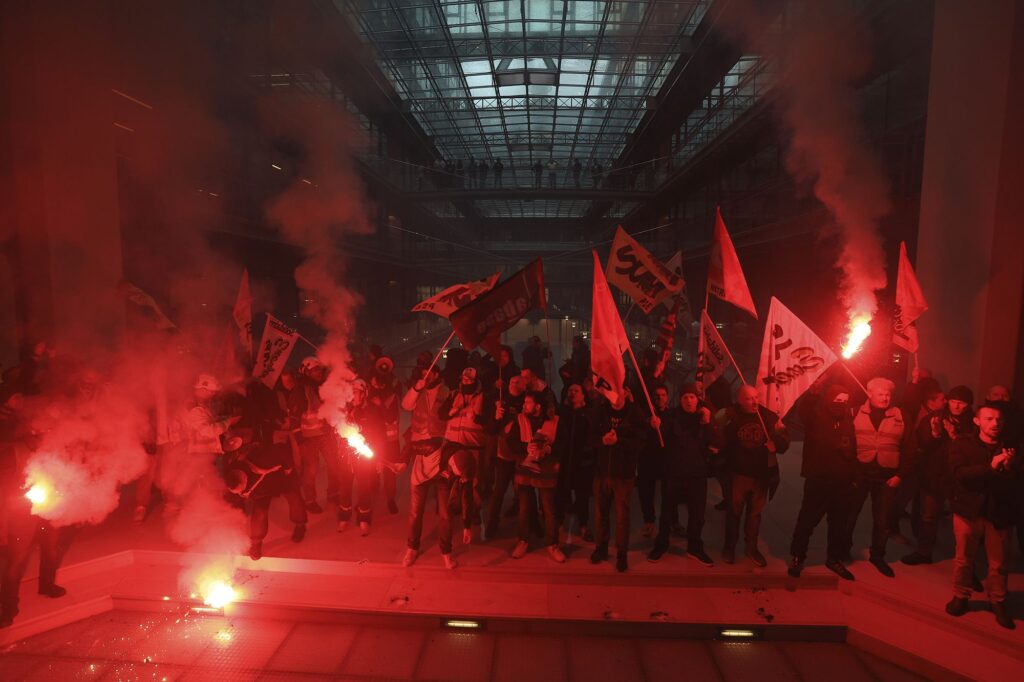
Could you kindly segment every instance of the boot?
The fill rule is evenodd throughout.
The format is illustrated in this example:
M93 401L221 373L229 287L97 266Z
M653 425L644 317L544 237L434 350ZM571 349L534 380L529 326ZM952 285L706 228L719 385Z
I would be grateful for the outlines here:
M602 544L597 546L590 556L590 562L593 564L601 563L609 558L608 548L606 544Z
M296 543L300 542L304 539L306 532L306 524L295 524L291 538L292 542Z
M838 575L842 579L850 581L854 581L855 577L839 559L830 559L825 564L826 568Z
M1015 623L1007 610L1003 602L992 602L991 607L996 619L997 623L1004 628L1009 629L1015 629Z
M945 610L949 615L956 617L964 615L968 610L968 599L963 597L958 597L954 596L946 605Z
M800 578L804 565L804 559L793 555L787 572L790 577L796 578Z
M616 570L621 573L626 571L628 568L628 561L627 552L621 551L617 553L616 565Z
M41 595L51 598L59 598L66 595L67 591L64 587L55 584L43 587L41 584L37 592Z
M249 550L249 555L252 560L257 561L262 557L262 540L252 540Z

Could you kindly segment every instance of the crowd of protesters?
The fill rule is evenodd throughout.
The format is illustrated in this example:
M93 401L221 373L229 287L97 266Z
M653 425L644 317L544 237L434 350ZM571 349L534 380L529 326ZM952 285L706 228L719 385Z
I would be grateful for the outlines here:
M557 372L563 386L558 397L547 382L550 351L534 336L517 362L511 347L502 347L496 358L452 348L442 364L425 351L403 383L392 360L376 346L352 370L357 376L342 421L361 435L374 454L370 458L321 414L321 388L332 369L311 355L283 373L273 390L255 379L227 388L211 374L196 377L189 403L181 405L166 438L148 438L149 468L135 484L134 521L141 523L152 510L155 488L160 488L166 513L173 513L175 498L160 473L165 453L172 449L215 461L224 479L224 495L249 514L252 559L261 559L271 500L286 499L295 542L303 541L309 516L334 511L337 531L370 534L379 497L389 514L399 514L399 475L408 470L409 499L407 547L401 564L411 566L419 559L425 515L436 507L438 545L444 566L455 569L456 524L464 544L507 541L511 558L523 558L535 543L554 563L566 563L564 544L572 534L594 545L588 561L597 565L612 558L618 572L628 570L633 490L639 496L643 537L653 539L646 560L661 561L676 537L685 539L686 557L707 567L715 565L703 537L710 481L716 479L725 521L718 560L732 565L742 535L743 558L758 567L768 565L758 543L762 514L780 486L779 459L791 446L790 426L758 404L756 390L744 385L733 393L723 381L705 391L697 383L683 383L673 391L653 375L644 377L654 410L649 410L637 377L629 378L624 394L611 402L592 385L587 342L574 338L572 355ZM1005 606L1008 554L1013 526L1024 543L1024 478L1019 458L1024 418L1003 386L991 386L979 400L966 385L944 389L922 369L896 398L894 382L877 376L866 383L867 395L826 374L801 398L794 415L804 434L802 462L803 497L792 535L788 573L798 579L806 563L811 534L824 518L828 529L825 566L846 581L855 579L850 569L855 523L870 498L870 563L885 577L896 575L886 555L907 517L917 544L901 561L908 566L932 563L941 519L949 505L955 539L954 596L945 609L954 617L965 613L971 592L986 590L999 625L1014 627ZM1 625L9 625L17 611L18 589L33 545L41 546L39 593L55 598L65 594L54 578L70 529L56 529L32 514L24 494L24 461L33 439L23 407L43 379L51 350L43 343L21 365L5 371L0 389L0 476L5 502L2 527L5 549ZM68 387L86 397L100 380L94 372L78 372ZM983 587L975 574L976 557L983 546L988 571ZM319 467L326 473L326 499L318 497Z

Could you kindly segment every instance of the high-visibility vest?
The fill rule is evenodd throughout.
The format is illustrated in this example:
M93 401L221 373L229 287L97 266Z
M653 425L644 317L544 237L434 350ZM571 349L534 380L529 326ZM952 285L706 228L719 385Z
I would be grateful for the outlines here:
M906 428L901 411L896 407L888 408L877 430L871 421L869 404L865 404L858 411L854 418L857 460L863 463L877 462L880 467L891 469L898 468L900 463L900 448Z
M483 447L486 437L485 429L476 420L477 415L482 414L483 404L483 396L481 392L469 395L457 391L453 401L453 407L457 410L454 416L449 419L446 426L444 438L448 441L476 448Z

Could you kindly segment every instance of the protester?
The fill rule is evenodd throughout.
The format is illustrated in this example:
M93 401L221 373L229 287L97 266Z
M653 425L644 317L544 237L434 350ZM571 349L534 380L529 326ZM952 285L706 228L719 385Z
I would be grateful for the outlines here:
M352 444L345 442L341 443L340 470L340 482L338 495L337 532L345 532L353 514L353 481L356 487L355 516L362 536L369 535L372 520L373 503L380 485L379 466L375 460L386 446L387 418L382 409L369 400L367 383L361 379L356 379L352 385L352 399L346 407L344 419L348 427L354 427L363 438L373 452L372 456L361 453Z
M708 567L713 566L713 561L705 550L702 536L707 499L707 480L709 472L708 460L718 452L709 408L701 404L697 384L689 383L681 386L678 408L669 411L661 422L666 444L662 473L662 485L661 512L658 531L654 546L648 555L648 561L658 562L669 549L671 534L675 525L679 504L685 504L687 508L687 556Z
M614 501L615 521L616 568L620 573L628 570L628 559L631 499L636 475L638 453L644 445L647 426L638 408L622 394L614 403L605 402L596 411L592 437L595 442L595 467L594 490L596 546L590 557L591 563L599 563L608 559L612 505ZM653 429L658 427L658 418L653 417L650 424Z
M423 522L428 494L433 489L437 501L438 521L438 542L445 568L452 569L457 565L452 553L452 526L448 503L450 492L450 478L443 475L441 452L444 441L445 421L438 416L438 409L448 398L448 388L444 384L436 367L427 372L427 367L423 367L421 376L404 396L401 405L402 409L411 413L411 421L406 436L408 454L407 459L411 459L410 472L410 504L407 549L402 562L405 567L412 566L419 556Z
M489 425L489 418L484 407L484 397L476 368L466 367L462 372L458 389L452 392L439 408L439 415L446 423L442 456L442 468L447 469L447 460L459 451L467 451L477 463L486 441L486 430ZM463 540L466 545L472 542L472 523L479 515L470 511L463 520Z
M593 536L589 527L589 507L593 491L595 462L592 435L593 410L588 406L583 389L579 384L570 384L568 388L566 400L559 410L557 429L553 448L559 463L559 472L556 493L556 510L559 528L565 516L570 513L575 516L578 536L585 542L593 541Z
M509 486L513 483L515 472L516 454L510 446L508 439L501 437L501 430L506 421L517 418L521 411L526 393L526 380L521 376L512 376L509 381L508 390L503 393L501 399L495 402L493 429L498 436L496 440L495 483L488 500L484 531L485 539L490 540L496 537L499 531L502 504ZM518 501L515 506L518 510Z
M518 525L518 540L511 552L512 558L521 559L529 550L530 515L536 511L538 496L542 507L544 519L544 543L550 558L557 563L564 563L566 558L558 545L557 514L555 508L555 488L558 480L559 462L552 446L556 433L558 419L549 417L544 409L541 396L528 392L524 397L522 411L517 415L504 415L500 435L506 442L506 450L515 456L515 480L519 502Z
M302 361L300 368L301 384L289 394L289 414L299 414L299 420L297 440L301 462L301 488L308 512L316 514L324 512L317 500L316 482L322 456L326 468L327 476L327 502L339 504L342 475L337 434L328 422L318 415L322 403L320 389L327 377L327 369L316 356L309 356Z
M388 512L393 515L398 513L397 496L397 475L405 469L407 464L399 442L399 418L400 386L394 375L394 362L390 357L381 356L377 360L368 384L368 400L377 407L384 422L385 436L379 453L382 485Z
M849 403L850 397L848 390L840 384L834 382L822 392L820 384L813 384L797 406L805 432L800 476L804 477L803 497L797 517L790 548L792 557L788 572L791 577L799 577L806 561L810 538L823 517L827 520L826 568L846 580L855 580L842 561L849 549L846 543L850 512L853 501L856 460L854 425Z
M522 369L531 371L533 375L542 380L546 378L547 374L545 364L546 359L552 356L549 349L542 344L540 337L536 336L532 336L529 340L527 347L522 351Z
M951 489L950 457L952 445L955 440L972 435L974 430L972 406L974 393L966 386L958 386L951 389L945 406L940 408L937 396L925 396L925 404L931 408L918 423L916 437L916 447L911 451L915 461L909 465L919 475L920 507L920 518L917 534L917 548L901 560L906 565L930 564L937 537L938 522Z
M663 477L666 450L657 433L652 431L645 440L645 446L638 459L637 491L638 491L643 522L641 533L643 537L650 538L656 534L655 525L656 518L655 505L656 488ZM662 385L652 389L652 399L654 407L654 414L663 422L669 409L668 389ZM670 522L674 522L677 514L673 510ZM664 486L662 483L662 499L665 499Z
M890 526L890 517L901 480L901 466L905 468L908 463L907 453L911 430L901 408L892 405L894 382L878 376L867 382L868 401L854 412L855 443L858 463L851 517L847 529L847 547L852 546L852 532L866 499L871 498L872 528L869 561L884 576L893 578L894 572L885 559L886 547Z
M758 541L762 513L779 480L777 456L786 452L790 441L787 431L778 417L758 404L757 391L751 386L742 386L737 393L736 406L727 410L724 421L722 455L728 461L730 497L726 520L725 538L722 555L723 561L729 564L735 563L735 545L738 539L741 517L744 521L744 539L746 556L757 566L764 567L768 563L758 547Z
M979 408L973 420L978 429L978 435L958 439L953 443L950 458L953 485L951 503L956 544L956 555L954 563L954 598L945 606L948 614L959 617L967 612L972 589L975 559L980 547L984 545L988 567L988 574L985 586L997 624L1011 630L1016 626L1004 603L1007 591L1007 574L1006 551L1009 545L1010 529L1015 519L1016 478L1020 467L1015 448L1005 446L1002 436L1002 410L986 403Z

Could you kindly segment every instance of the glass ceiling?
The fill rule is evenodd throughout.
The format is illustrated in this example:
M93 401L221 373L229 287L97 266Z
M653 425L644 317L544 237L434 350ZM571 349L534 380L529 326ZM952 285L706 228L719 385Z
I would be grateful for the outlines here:
M588 168L593 161L610 168L645 112L647 98L656 94L678 58L689 49L689 39L705 13L710 0L675 2L660 0L333 0L351 18L366 41L374 47L381 67L412 113L447 159L502 159L506 167L527 168L537 160L558 159L562 165L575 156ZM567 209L557 209L556 215L584 210L589 201Z

